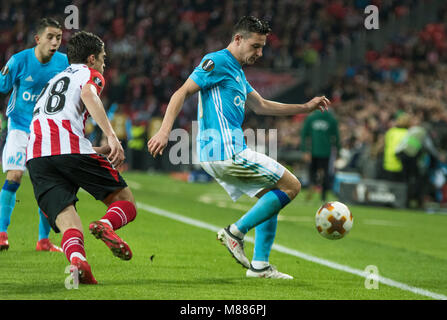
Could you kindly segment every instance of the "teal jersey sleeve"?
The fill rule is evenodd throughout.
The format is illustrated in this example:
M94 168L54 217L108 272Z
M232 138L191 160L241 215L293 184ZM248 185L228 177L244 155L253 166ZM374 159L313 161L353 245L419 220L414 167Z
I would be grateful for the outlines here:
M8 93L12 89L13 85L16 80L17 72L20 68L19 65L19 61L14 57L16 56L12 56L6 64L1 70L0 77L0 92L4 93Z
M246 83L246 90L247 94L251 93L254 89L253 88L247 80L245 81Z
M225 73L228 72L225 66L226 62L221 56L213 54L206 54L198 66L194 70L190 76L190 77L201 89L205 90L222 81L225 77Z

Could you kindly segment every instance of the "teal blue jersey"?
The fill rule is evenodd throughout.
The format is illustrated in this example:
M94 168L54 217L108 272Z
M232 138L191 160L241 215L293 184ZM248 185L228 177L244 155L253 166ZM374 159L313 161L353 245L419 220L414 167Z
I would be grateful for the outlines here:
M197 147L198 157L200 161L213 161L230 159L236 154L245 149L246 145L243 134L242 127L245 111L245 103L247 96L253 89L247 81L241 66L235 58L226 48L222 50L205 55L199 65L195 68L190 77L200 88L199 94L198 111L198 124Z
M34 47L22 51L12 56L7 63L2 69L0 75L0 92L7 93L12 89L6 113L9 118L8 123L8 130L18 129L29 133L29 129L36 100L47 82L54 76L64 70L69 66L67 56L64 54L56 51L51 59L48 63L42 64L35 55Z

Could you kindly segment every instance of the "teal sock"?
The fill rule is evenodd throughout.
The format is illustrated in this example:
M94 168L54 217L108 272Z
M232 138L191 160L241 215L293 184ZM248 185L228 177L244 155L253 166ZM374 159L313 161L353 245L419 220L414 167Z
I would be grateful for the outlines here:
M48 220L39 207L39 214L40 218L39 225L39 241L43 239L48 239L51 228L50 224L49 224Z
M20 184L15 182L6 180L4 185L0 193L0 232L7 232L8 227L10 223L12 213L14 209L16 200L16 192L20 185Z
M290 202L290 200L286 193L278 189L273 189L262 196L252 208L243 216L235 223L236 227L243 233L245 234L254 227L262 223L278 213L284 206Z
M269 257L273 243L275 238L277 226L277 219L278 215L276 213L274 216L260 224L255 227L255 243L254 250L253 261L262 261L267 262L269 261Z

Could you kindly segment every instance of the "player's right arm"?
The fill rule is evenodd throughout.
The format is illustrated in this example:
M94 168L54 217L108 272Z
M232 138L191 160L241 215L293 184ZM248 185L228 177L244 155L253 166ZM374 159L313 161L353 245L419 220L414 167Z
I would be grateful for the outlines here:
M172 129L174 122L180 111L183 105L185 100L192 95L200 90L200 87L189 77L185 82L172 96L169 102L161 127L157 133L148 141L147 145L149 153L155 158L159 153L161 155L163 151L167 145L169 138L170 133Z
M124 151L116 135L108 118L102 103L97 93L97 88L92 84L88 83L83 86L81 93L81 99L86 107L89 113L95 121L99 126L107 138L108 144L110 148L110 153L108 154L108 158L112 164L116 167L122 164L125 158L124 155Z

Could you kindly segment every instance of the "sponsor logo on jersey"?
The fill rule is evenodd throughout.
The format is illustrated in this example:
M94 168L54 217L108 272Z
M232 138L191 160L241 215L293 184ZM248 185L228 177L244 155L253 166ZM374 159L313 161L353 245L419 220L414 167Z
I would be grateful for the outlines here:
M39 95L38 94L34 94L34 95L27 91L24 91L22 95L23 100L26 101L28 101L35 102Z
M1 70L1 74L4 76L8 74L9 72L9 68L6 64Z
M241 97L237 95L236 97L235 95L234 101L233 101L236 106L239 106L243 108L245 107L245 102Z
M29 75L26 79L25 77L25 81L33 82L34 81L31 75Z
M102 88L103 85L101 79L98 77L93 77L93 82L97 85Z
M204 61L202 65L202 69L206 71L210 71L214 69L215 64L214 64L213 60L209 59L208 59Z

